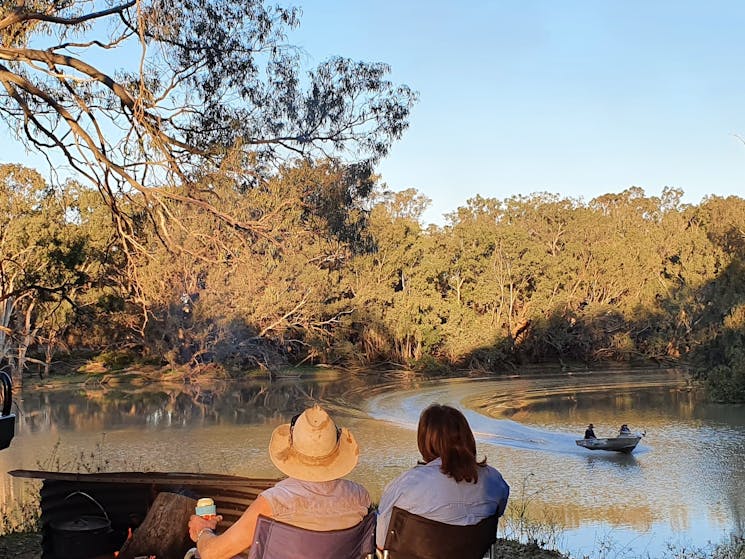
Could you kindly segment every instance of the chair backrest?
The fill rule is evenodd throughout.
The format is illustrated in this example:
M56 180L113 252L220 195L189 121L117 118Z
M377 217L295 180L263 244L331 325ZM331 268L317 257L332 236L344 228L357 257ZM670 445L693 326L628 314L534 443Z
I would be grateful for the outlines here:
M0 450L7 448L14 436L15 428L15 415L10 413L12 404L12 381L10 376L4 371L0 371Z
M12 378L4 371L0 371L0 401L2 404L0 407L0 416L5 416L10 415L12 403Z
M396 559L482 559L496 539L498 520L497 514L487 518L474 525L461 526L448 524L428 519L398 508L394 506L385 540L385 549L389 558Z
M362 559L375 554L375 530L376 518L375 513L369 513L358 525L347 529L328 531L314 531L304 529L262 516L258 518L254 540L249 550L248 559Z

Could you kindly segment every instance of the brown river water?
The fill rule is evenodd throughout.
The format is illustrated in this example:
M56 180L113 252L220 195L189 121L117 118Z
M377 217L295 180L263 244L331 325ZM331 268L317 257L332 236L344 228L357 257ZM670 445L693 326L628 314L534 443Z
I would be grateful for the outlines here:
M642 370L439 380L425 380L415 375L356 375L330 370L305 378L219 382L209 385L98 386L30 389L16 396L17 434L9 449L0 452L0 503L19 499L29 482L11 478L6 472L15 469L212 472L258 477L280 476L265 452L272 429L314 401L327 407L340 425L350 427L361 446L360 463L350 477L364 484L377 501L386 483L417 461L415 428L420 411L433 401L453 405L465 412L476 434L479 453L500 470L512 488L512 518L499 524L504 536L540 539L576 557L587 555L610 557L665 557L668 546L699 547L745 532L745 407L707 404L686 387L685 376L677 370ZM631 456L585 450L574 443L591 421L598 436L614 436L622 422L646 435Z

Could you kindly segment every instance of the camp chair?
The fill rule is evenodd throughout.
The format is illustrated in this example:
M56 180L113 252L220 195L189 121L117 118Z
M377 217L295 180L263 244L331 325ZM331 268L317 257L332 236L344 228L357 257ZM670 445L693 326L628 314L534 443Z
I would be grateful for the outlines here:
M375 557L375 533L376 517L375 513L370 513L358 524L350 528L330 531L314 531L301 528L259 515L253 542L248 552L248 559L371 559ZM186 558L198 557L194 548L187 554Z
M4 371L0 371L0 450L7 448L14 436L15 428L15 415L11 413L12 399L12 384L11 377Z
M428 519L398 508L394 506L386 535L384 551L378 556L389 559L481 559L488 553L492 556L492 547L496 540L498 519L497 515L486 518L476 524L461 526L448 524Z
M375 513L370 513L358 524L350 528L330 531L313 531L300 528L263 516L259 516L253 543L249 550L248 559L371 559L375 553L375 533L376 517Z

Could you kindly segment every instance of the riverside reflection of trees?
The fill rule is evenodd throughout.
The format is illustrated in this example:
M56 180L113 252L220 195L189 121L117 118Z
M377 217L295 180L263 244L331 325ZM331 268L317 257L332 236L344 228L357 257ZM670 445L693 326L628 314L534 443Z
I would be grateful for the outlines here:
M390 363L416 367L440 365L493 370L531 362L594 363L601 361L679 363L696 356L697 370L718 399L745 399L745 236L745 199L709 197L698 205L682 204L679 190L666 189L660 197L648 196L638 187L583 203L546 193L500 200L477 197L449 216L447 226L422 228L419 220L428 200L415 191L361 193L339 165L325 163L289 166L260 188L238 193L230 181L214 184L220 203L240 214L264 216L266 236L250 237L223 228L213 216L187 204L170 203L169 208L191 232L179 241L185 249L174 255L150 234L142 236L151 256L138 261L138 292L128 290L127 273L103 247L116 245L94 202L86 198L86 209L75 221L57 220L56 250L34 256L44 259L13 279L41 283L48 275L68 273L70 287L38 296L31 313L18 303L5 327L5 340L17 340L32 327L31 354L42 357L49 340L59 339L59 347L134 348L144 357L170 365L219 363L231 370L296 363L328 363L350 366ZM28 245L49 243L39 229L4 229L7 240L23 236ZM27 210L39 223L51 220L40 205ZM69 205L87 192L77 187L66 194ZM143 328L136 327L144 305L150 318Z
M568 529L577 528L587 523L606 522L615 525L626 525L643 532L649 530L656 520L668 519L667 515L673 511L651 509L649 506L627 503L616 506L607 504L595 506L565 502L559 504L543 501L538 499L528 507L530 517L534 522ZM681 522L676 522L679 528L685 528L685 519ZM510 529L508 518L508 524L506 530Z
M331 382L300 380L270 382L265 380L223 382L205 385L175 385L170 387L156 386L139 388L37 391L24 392L18 428L23 432L49 431L54 428L93 430L102 430L132 426L158 427L213 424L252 424L288 419L314 401L347 404L346 393L355 386L354 382Z

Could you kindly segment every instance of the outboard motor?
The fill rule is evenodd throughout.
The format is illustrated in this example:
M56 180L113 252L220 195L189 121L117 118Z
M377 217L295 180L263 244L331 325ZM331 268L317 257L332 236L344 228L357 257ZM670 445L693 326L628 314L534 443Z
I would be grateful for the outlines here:
M12 397L12 381L10 376L4 371L0 371L0 450L7 448L10 444L14 436L15 428L15 415L11 413Z

